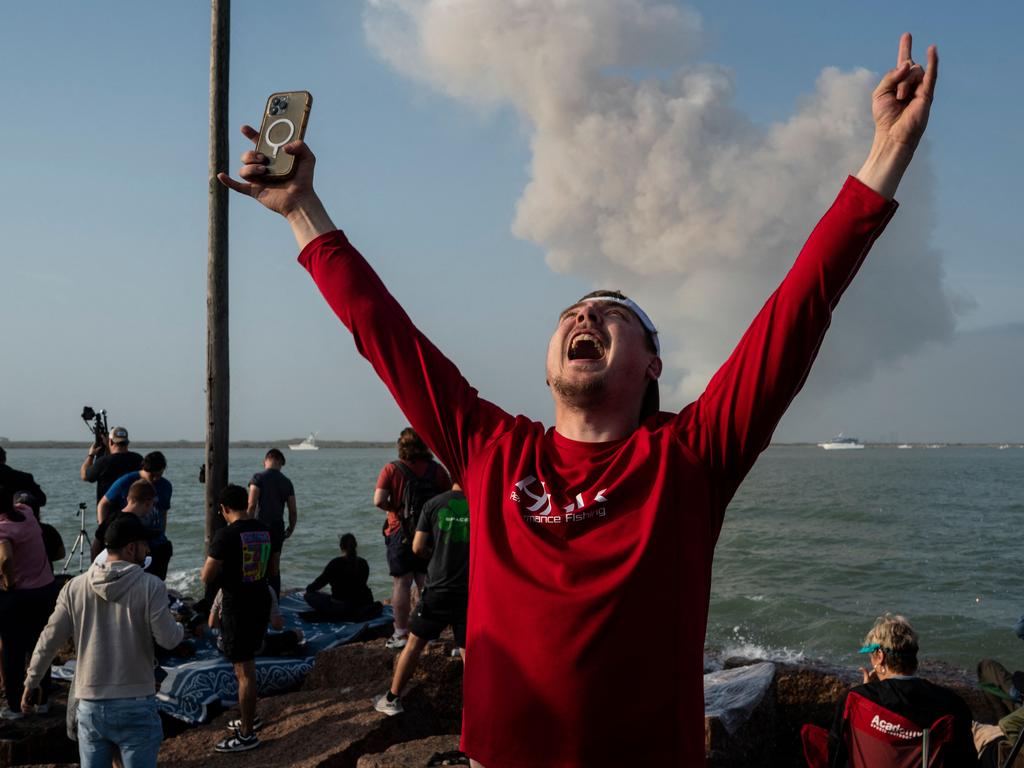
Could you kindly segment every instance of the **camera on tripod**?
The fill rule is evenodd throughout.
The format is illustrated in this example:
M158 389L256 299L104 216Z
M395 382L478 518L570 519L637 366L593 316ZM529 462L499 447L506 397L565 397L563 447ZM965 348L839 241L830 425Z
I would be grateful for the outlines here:
M95 411L91 406L84 406L82 412L81 417L94 436L94 444L97 455L103 455L107 450L108 428L106 415L108 413L104 410Z

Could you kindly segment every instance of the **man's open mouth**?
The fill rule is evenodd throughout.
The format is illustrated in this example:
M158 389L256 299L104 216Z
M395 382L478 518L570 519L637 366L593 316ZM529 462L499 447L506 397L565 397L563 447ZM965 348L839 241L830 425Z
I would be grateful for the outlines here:
M595 336L588 333L581 333L573 338L570 344L567 355L569 360L597 360L603 358L605 352L605 348L603 342Z

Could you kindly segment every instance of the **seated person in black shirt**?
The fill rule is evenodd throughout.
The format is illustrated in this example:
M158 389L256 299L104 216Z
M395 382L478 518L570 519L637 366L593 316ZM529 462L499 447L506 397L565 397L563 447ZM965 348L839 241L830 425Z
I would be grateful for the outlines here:
M361 621L380 614L382 605L374 602L371 590L368 586L369 568L367 561L357 555L357 540L351 532L340 536L339 544L341 555L331 560L317 578L306 587L305 600L314 609L317 619L331 621ZM331 595L322 594L319 590L329 584L331 588Z
M860 652L867 654L872 670L861 668L864 683L845 693L838 702L832 729L828 737L829 765L841 768L852 764L848 749L851 723L846 700L854 695L868 702L867 706L877 706L909 721L913 726L906 734L907 739L921 742L923 731L945 715L952 716L952 723L948 743L939 745L940 738L933 737L931 748L933 759L935 750L942 748L945 766L977 766L978 757L972 736L972 715L965 702L955 692L917 676L918 636L905 617L888 613L878 618L866 637ZM886 720L884 716L876 715L870 725L879 732L875 737L900 737L900 727ZM887 768L887 764L875 760L871 768Z

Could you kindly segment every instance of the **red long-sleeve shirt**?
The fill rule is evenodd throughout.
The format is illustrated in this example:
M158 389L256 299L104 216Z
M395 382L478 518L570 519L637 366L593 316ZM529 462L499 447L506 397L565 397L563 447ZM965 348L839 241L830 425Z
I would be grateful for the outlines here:
M522 416L513 417L479 396L444 355L416 327L341 231L325 234L306 246L299 258L414 427L464 487L472 508L470 591L462 748L487 767L638 765L700 766L704 764L702 662L713 552L726 506L804 381L830 321L832 309L896 207L851 177L810 237L794 265L700 398L677 414L663 412L650 417L629 437L605 443L579 443ZM657 620L655 635L643 630Z

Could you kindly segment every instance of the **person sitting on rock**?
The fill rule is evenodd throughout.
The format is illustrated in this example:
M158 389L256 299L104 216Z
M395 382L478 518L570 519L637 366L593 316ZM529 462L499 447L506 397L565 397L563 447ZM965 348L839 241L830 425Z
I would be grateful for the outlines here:
M839 767L869 765L873 768L888 768L889 764L878 756L866 755L866 751L857 750L861 760L851 762L850 744L861 724L861 716L866 722L865 729L873 735L872 746L882 745L879 755L891 745L921 746L924 731L945 716L951 716L949 735L945 740L937 728L932 735L932 754L941 751L946 766L977 766L977 756L972 735L972 717L966 703L953 691L917 676L919 643L917 634L905 617L886 613L875 621L859 652L868 655L871 671L861 667L864 683L843 694L837 705L833 725L828 737L829 766Z
M1016 671L1011 674L1002 663L993 659L986 658L979 661L977 668L978 679L986 694L986 698L995 710L1003 714L1009 714L1019 708L1024 701L1024 671ZM1015 634L1024 641L1024 615L1017 622L1014 628Z
M331 560L317 578L306 587L304 599L314 611L316 619L331 621L359 621L381 614L381 604L374 602L372 593L368 585L369 565L365 559L357 555L357 541L353 533L344 533L339 540L340 556ZM330 596L318 591L330 584L331 592Z

